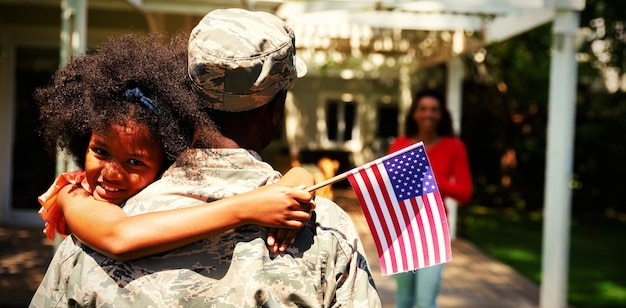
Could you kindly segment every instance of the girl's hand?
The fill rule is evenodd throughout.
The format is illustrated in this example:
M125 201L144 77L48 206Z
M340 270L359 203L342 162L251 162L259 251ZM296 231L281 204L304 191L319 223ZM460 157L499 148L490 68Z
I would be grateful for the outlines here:
M296 238L299 233L300 229L273 228L268 228L268 232L267 243L269 249L274 253L284 253L286 250L288 245L294 244ZM311 203L311 212L314 210L315 206L314 200Z
M273 184L239 195L239 197L249 198L250 201L245 203L249 205L239 209L241 220L246 224L254 224L268 227L268 235L267 242L268 246L272 252L284 252L289 244L293 243L299 231L309 219L316 205L312 200L313 194L304 190L303 186L295 188L277 184Z
M314 176L305 169L301 167L294 167L287 172L278 182L276 185L271 185L265 188L269 189L278 194L273 197L269 191L264 197L268 199L269 204L275 203L280 204L281 200L286 203L281 206L288 211L283 212L285 220L290 220L284 225L266 225L268 228L267 246L274 253L285 252L288 245L293 244L300 229L309 218L311 213L315 207L313 201L314 192L309 192L302 190L306 187L315 184ZM280 215L276 207L268 208L270 217L272 213ZM257 217L265 214L262 213L256 213ZM283 185L282 190L278 189L279 185ZM259 225L265 225L261 220ZM275 222L281 222L280 218ZM289 198L287 200L283 199L285 197ZM290 219L285 217L293 217ZM293 199L289 200L290 196Z
M237 214L242 224L254 224L269 227L277 228L300 229L309 218L314 208L312 201L313 194L302 189L294 188L276 184L267 185L246 193L238 195L239 201L246 205L237 208Z
M284 253L286 250L288 245L293 244L300 230L298 229L271 228L270 228L268 230L267 245L271 252L276 253Z

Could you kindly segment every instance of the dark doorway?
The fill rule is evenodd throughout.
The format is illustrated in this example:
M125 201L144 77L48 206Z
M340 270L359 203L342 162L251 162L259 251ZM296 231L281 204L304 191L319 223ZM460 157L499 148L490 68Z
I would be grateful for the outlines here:
M37 107L32 96L33 92L37 87L47 84L58 66L59 60L59 49L55 48L17 47L16 51L15 88L15 122L13 142L12 201L12 209L27 210L38 210L40 206L37 200L38 196L47 190L55 177L55 161L44 148L43 142L36 132L37 122Z

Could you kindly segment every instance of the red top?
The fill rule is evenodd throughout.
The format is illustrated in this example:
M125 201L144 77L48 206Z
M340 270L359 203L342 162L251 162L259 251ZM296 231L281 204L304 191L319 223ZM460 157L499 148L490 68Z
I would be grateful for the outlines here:
M463 143L459 138L453 137L442 137L438 142L426 149L427 154L441 194L442 198L449 197L460 203L468 203L471 199L473 190L468 158L467 151ZM389 148L388 153L391 153L417 143L405 136L400 136L393 141Z

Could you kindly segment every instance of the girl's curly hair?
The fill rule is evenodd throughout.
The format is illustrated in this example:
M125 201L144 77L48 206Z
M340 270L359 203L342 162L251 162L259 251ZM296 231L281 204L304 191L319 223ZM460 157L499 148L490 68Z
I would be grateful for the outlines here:
M35 91L34 97L39 106L39 126L38 131L43 138L48 151L54 155L58 148L67 150L79 167L84 168L85 156L89 140L93 131L104 132L113 124L123 124L131 120L146 125L154 137L160 141L165 154L167 167L184 150L190 147L194 137L194 131L197 126L213 128L213 124L207 114L203 112L199 96L192 92L187 72L187 39L182 32L168 39L164 34L151 34L143 36L131 34L108 39L94 53L82 55L72 58L66 66L57 70L49 84ZM153 111L145 102L145 98L154 105Z

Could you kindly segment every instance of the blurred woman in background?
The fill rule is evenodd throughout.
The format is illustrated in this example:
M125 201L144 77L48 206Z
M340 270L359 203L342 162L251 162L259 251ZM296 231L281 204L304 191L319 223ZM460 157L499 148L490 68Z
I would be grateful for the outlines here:
M472 181L466 147L459 137L454 137L451 114L447 108L444 95L439 91L430 89L418 92L415 96L405 121L405 135L397 137L389 147L388 154L419 142L423 141L443 201L447 197L454 199L460 204L469 202L472 196ZM410 272L401 273L394 275L397 283L396 300L396 307L401 308L413 307L416 303L419 308L437 308L437 297L439 292L444 264L439 264Z

